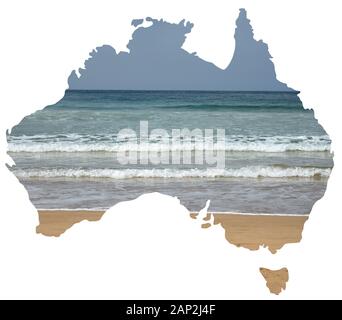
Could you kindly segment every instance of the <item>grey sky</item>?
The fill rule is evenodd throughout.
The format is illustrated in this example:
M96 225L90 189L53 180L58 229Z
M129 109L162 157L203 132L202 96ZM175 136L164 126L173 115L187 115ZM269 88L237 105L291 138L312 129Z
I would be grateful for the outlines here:
M241 9L236 23L235 38L235 49L233 57L227 68L223 70L211 63L203 60L195 54L191 54L181 48L187 36L191 31L193 24L184 20L175 25L162 20L146 18L146 21L151 21L152 25L146 28L138 27L144 20L136 19L132 21L132 25L137 26L127 47L131 51L117 53L113 47L106 45L97 48L90 53L90 57L85 63L85 69L79 69L80 77L73 71L69 78L69 88L83 90L89 89L100 90L228 90L255 91L287 91L292 90L277 80L274 67L267 45L262 41L255 41L252 28L245 9Z

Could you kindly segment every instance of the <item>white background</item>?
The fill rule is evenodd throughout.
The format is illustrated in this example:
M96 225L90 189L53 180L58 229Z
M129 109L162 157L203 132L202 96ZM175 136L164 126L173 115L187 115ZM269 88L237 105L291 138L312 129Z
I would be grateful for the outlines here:
M311 1L230 1L226 0L192 1L102 1L2 1L0 7L1 53L0 64L1 94L0 141L1 153L0 180L1 196L0 225L0 297L6 298L276 298L270 295L258 267L276 268L288 267L290 276L288 287L279 298L342 298L341 247L342 243L341 180L341 100L341 5L339 0ZM315 205L303 234L301 244L287 245L275 256L264 249L254 252L232 246L224 238L224 231L219 225L205 230L188 218L186 209L179 204L177 199L156 194L144 196L132 202L121 203L110 210L99 223L79 223L63 236L56 239L36 235L37 215L25 189L4 165L12 161L6 154L6 130L17 124L23 117L61 99L67 86L67 78L72 70L82 66L89 53L94 47L104 44L111 44L118 50L124 50L133 30L129 22L134 18L155 17L178 23L183 18L196 24L183 47L222 68L227 66L233 54L235 21L240 7L245 7L254 29L256 39L263 39L269 46L279 80L300 91L304 107L314 107L316 116L332 138L335 155L335 165L325 197Z

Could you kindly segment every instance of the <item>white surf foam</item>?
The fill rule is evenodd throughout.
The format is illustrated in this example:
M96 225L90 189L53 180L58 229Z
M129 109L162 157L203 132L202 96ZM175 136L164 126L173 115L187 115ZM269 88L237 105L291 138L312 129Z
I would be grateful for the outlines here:
M53 152L109 152L132 151L139 151L143 152L150 151L164 151L181 150L185 151L194 150L212 150L214 145L207 140L198 142L188 141L173 143L167 143L163 142L139 144L134 142L131 138L128 142L118 141L115 135L86 135L70 134L68 135L51 135L21 136L17 137L13 136L8 136L8 150L11 152L30 152L34 153ZM271 137L251 136L227 136L225 142L219 142L215 144L214 150L218 150L246 152L282 152L293 151L316 152L323 152L330 151L330 146L331 142L328 136L275 136Z
M331 172L331 168L293 167L286 168L267 166L250 166L246 167L233 169L223 169L209 168L204 170L198 169L178 170L180 169L125 169L123 170L111 169L29 169L25 170L21 169L14 170L15 175L20 178L98 178L121 179L144 178L263 178L287 178L296 177L311 178L328 177Z

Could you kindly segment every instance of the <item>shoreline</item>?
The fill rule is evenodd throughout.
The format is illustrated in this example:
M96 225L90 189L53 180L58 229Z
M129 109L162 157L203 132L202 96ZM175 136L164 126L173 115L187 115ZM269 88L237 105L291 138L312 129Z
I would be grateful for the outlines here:
M309 217L311 213L303 214L294 214L272 213L250 213L246 212L230 211L208 211L208 214L215 214L213 215L222 214L233 215L254 216L274 216L295 217ZM111 208L38 208L37 211L40 212L61 212L65 213L72 212L101 212L105 213L106 211L110 209ZM193 211L189 211L190 214L197 214L198 212Z
M257 250L261 247L267 247L273 253L275 253L286 244L300 242L304 225L310 215L259 214L232 212L208 212L207 216L202 221L202 228L206 229L214 225L220 224L225 231L225 237L228 242L238 247L242 247L251 250ZM70 229L73 225L85 220L93 222L99 221L105 212L105 210L73 209L63 210L59 209L38 209L39 224L36 228L36 232L45 236L54 237L58 237ZM197 219L197 212L189 212L189 219ZM211 219L212 215L214 219Z

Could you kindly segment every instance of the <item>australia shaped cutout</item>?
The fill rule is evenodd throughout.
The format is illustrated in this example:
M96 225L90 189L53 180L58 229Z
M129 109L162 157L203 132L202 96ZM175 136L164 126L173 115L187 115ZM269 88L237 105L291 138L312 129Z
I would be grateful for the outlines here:
M40 220L37 232L50 236L58 236L80 220L98 220L108 208L121 201L134 199L143 193L158 192L178 197L183 205L189 209L191 218L201 220L203 229L219 223L226 231L226 239L232 244L254 250L263 245L274 253L285 244L300 241L302 229L315 202L323 196L333 164L329 137L315 118L313 110L304 109L296 91L276 79L275 69L266 43L254 39L253 31L245 10L241 9L236 22L234 55L227 68L223 70L181 47L194 25L184 20L177 24L150 18L133 20L131 24L137 28L127 46L129 52L118 52L111 46L105 45L92 51L83 69L72 72L68 80L69 88L58 103L25 117L7 136L9 155L16 161L11 170L28 191L31 201L38 209Z

